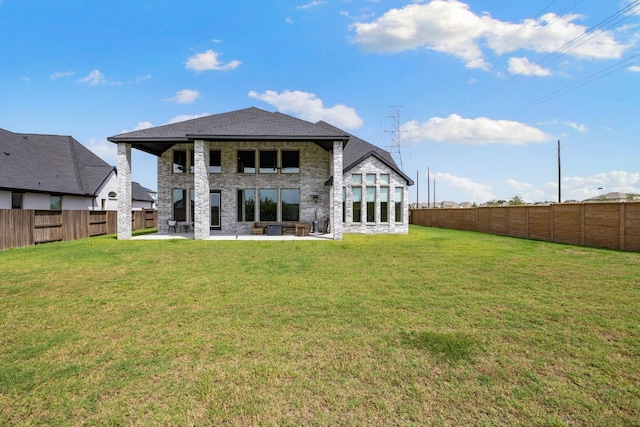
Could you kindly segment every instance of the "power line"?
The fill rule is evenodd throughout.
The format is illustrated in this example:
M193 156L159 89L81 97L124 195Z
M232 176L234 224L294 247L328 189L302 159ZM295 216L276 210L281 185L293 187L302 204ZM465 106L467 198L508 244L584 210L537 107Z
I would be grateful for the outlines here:
M637 12L637 8L640 4L640 0L636 0L620 10L604 19L581 34L539 60L531 64L523 70L519 72L489 91L471 101L471 104L484 101L501 90L505 89L522 80L528 73L536 68L547 65L562 56L573 51L612 27L629 18ZM553 20L539 30L533 35L519 45L520 46L537 36L541 31L548 30L550 26L555 20ZM565 13L583 0L576 0L560 13ZM555 18L558 19L559 15Z
M563 88L550 93L519 108L512 110L512 112L524 110L539 105L557 97L591 83L607 76L624 68L631 66L636 63L640 63L640 54L636 54L631 57L621 61L569 85Z

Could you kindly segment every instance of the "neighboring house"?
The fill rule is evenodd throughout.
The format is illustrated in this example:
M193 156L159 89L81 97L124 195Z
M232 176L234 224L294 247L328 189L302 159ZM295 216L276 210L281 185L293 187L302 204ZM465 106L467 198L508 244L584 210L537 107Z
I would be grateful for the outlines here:
M212 229L227 233L250 233L256 221L263 223L329 221L335 239L341 239L343 233L408 233L408 189L413 183L396 165L389 153L324 122L314 124L280 113L273 113L254 108L240 110L122 134L107 139L118 144L119 193L124 194L131 191L131 148L158 156L158 188L157 203L159 232L168 232L167 220L176 220L194 224L195 239L207 239ZM120 198L118 238L131 238L131 223L126 216L130 209L125 198Z
M0 128L0 209L61 210L117 210L118 204L117 200L118 184L115 167L109 165L72 137L67 136L13 133ZM134 191L133 209L153 208L154 201L147 191L138 185L140 191Z
M140 184L136 182L132 182L132 210L155 209L155 200L153 196L156 193L151 190L144 188Z
M619 202L628 200L628 196L626 193L618 192L611 192L584 200L584 202Z

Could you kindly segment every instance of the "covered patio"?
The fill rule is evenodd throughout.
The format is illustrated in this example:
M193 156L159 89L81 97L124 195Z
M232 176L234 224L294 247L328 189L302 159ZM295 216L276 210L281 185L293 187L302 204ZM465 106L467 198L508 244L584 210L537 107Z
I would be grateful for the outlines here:
M292 234L274 235L235 234L223 233L219 231L211 231L209 237L202 240L220 241L227 240L250 241L329 241L334 240L333 232L324 234L318 233L313 233L303 236L296 236ZM168 233L154 233L139 235L131 237L131 240L160 240L183 239L193 240L195 237L193 232L172 232Z

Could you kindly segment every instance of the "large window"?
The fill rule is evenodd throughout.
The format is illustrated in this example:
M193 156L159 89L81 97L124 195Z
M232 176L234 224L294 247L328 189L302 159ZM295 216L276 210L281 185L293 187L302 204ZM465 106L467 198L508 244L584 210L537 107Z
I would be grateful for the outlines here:
M50 195L50 209L53 210L62 210L62 196L56 196L52 195L51 197Z
M278 189L260 189L259 192L260 207L259 210L259 221L277 221L278 193Z
M375 222L375 218L376 210L375 212L376 200L376 187L366 187L367 205L367 212L366 214L367 218L367 222L371 223Z
M380 187L380 220L383 224L389 222L389 187Z
M182 189L174 188L172 192L173 219L177 221L186 221L186 190Z
M259 169L259 173L277 173L277 150L261 150L259 153L259 162L260 160Z
M352 217L353 215L352 221L357 223L361 222L362 210L362 187L352 187Z
M282 221L299 221L300 215L299 216L300 198L300 189L282 189L281 192L281 209Z
M366 174L366 184L368 185L375 186L376 184L376 174Z
M238 150L237 155L238 153L237 172L240 173L256 173L255 156L255 150Z
M217 173L221 173L221 151L219 150L210 150L209 155L209 172L210 174Z
M185 173L187 169L187 159L185 150L173 150L173 173Z
M300 173L299 151L295 150L282 150L281 154L282 160L282 173Z
M238 191L238 218L237 218L239 222L251 222L255 221L255 211L256 189L242 189Z
M395 206L395 222L403 222L403 188L399 187L395 187L395 196L394 200Z

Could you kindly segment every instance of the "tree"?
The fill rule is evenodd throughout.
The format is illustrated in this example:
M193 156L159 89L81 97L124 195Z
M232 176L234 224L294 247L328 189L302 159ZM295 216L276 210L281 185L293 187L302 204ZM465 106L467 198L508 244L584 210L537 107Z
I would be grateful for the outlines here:
M524 205L524 202L522 198L519 194L515 194L509 201L509 205Z

